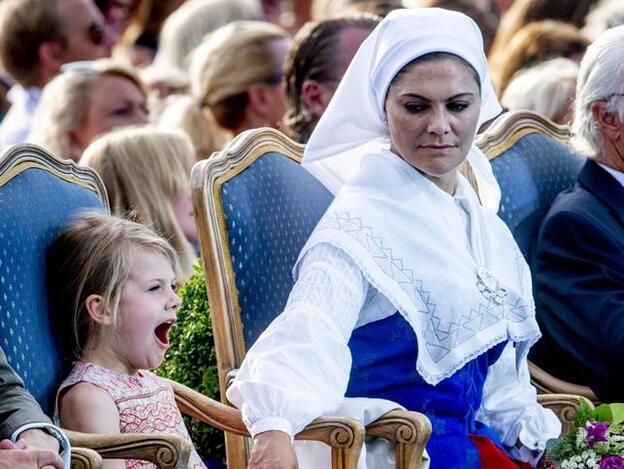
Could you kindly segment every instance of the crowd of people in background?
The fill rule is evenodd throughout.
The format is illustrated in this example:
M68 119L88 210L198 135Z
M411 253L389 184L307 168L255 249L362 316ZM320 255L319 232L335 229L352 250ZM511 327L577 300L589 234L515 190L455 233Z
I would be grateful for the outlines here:
M83 225L99 237L95 224L141 237L137 244L159 245L158 267L182 281L188 279L199 254L188 181L193 164L224 148L236 136L252 128L271 127L306 145L328 107L337 115L334 94L355 82L340 85L359 47L389 13L399 9L441 8L466 14L480 29L494 93L505 111L532 110L571 130L582 144L574 149L590 158L573 189L559 198L545 222L538 248L538 272L534 274L537 316L544 337L531 357L553 375L589 386L602 400L624 400L618 376L623 368L624 320L624 59L624 7L619 0L0 0L0 150L17 143L35 143L59 158L95 169L105 184L113 214L132 221L126 224L93 215ZM0 419L5 415L3 391L21 386L0 355ZM17 398L25 401L24 419L49 423L21 393ZM9 425L0 420L0 440L12 436L20 426L19 412ZM171 243L172 252L138 228L137 222L148 226ZM58 441L39 437L30 447L58 450ZM0 442L0 451L16 451L29 445L17 433L18 445ZM58 466L62 463L45 452L45 463ZM81 420L67 410L66 424ZM175 292L166 299L176 309Z

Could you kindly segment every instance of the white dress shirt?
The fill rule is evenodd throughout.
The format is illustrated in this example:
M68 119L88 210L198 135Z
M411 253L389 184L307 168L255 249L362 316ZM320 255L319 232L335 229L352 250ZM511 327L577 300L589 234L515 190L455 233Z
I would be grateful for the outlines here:
M42 89L38 87L29 87L25 88L20 85L16 84L11 89L8 94L8 98L11 103L10 109L0 124L0 149L4 148L9 145L25 142L31 127L34 113L40 99Z

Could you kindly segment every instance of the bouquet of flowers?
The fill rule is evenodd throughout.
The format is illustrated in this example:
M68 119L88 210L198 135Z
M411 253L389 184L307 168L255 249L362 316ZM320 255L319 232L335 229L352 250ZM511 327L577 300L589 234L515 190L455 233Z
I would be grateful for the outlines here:
M551 464L550 469L624 469L624 404L604 404L594 408L582 398L575 422L575 429L557 439L548 440L546 448L546 455Z

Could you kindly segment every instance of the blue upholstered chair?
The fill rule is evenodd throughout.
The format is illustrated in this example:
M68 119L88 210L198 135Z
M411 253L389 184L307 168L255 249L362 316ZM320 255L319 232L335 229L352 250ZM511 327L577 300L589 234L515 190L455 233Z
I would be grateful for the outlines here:
M283 309L293 285L291 269L306 240L332 200L332 196L319 182L300 166L303 148L273 129L257 129L241 134L221 152L195 165L192 174L193 199L212 317L222 397L225 402L225 391L229 378L240 366L247 350L269 324ZM397 442L397 467L418 467L424 447L430 435L430 424L423 415L412 412L392 412L367 427L366 436L382 436ZM239 460L244 441L226 436L228 467L244 467L245 460ZM334 446L334 467L342 467L337 459L348 460L340 453L345 448Z
M23 379L27 388L35 397L46 413L52 414L56 389L68 368L62 357L58 331L50 318L46 293L45 252L62 227L82 210L108 210L107 196L101 180L93 170L58 160L34 145L19 145L5 150L0 156L0 343L11 365ZM164 468L186 468L190 449L187 442L175 435L138 434L92 435L68 432L73 447L86 447L94 449L103 457L117 459L128 458L148 460ZM220 429L239 434L247 434L239 412L235 409L203 396L178 383L172 382L177 401L182 411ZM77 450L73 458L74 467L101 467L101 457L90 450Z
M584 158L570 150L567 145L571 135L567 127L559 126L538 114L530 111L517 111L504 114L478 138L477 143L491 162L494 174L500 186L502 195L499 214L511 231L528 263L532 265L538 233L542 221L557 194L573 185L584 163Z
M542 222L557 194L573 185L586 159L569 149L568 144L571 136L567 127L557 125L540 115L530 111L516 111L504 114L493 123L484 133L479 136L476 143L484 152L491 162L494 174L499 183L502 195L499 215L509 228L531 268L535 258L538 233ZM588 387L562 381L548 374L531 362L529 365L534 385L543 393L559 393L580 395L597 402L596 396Z

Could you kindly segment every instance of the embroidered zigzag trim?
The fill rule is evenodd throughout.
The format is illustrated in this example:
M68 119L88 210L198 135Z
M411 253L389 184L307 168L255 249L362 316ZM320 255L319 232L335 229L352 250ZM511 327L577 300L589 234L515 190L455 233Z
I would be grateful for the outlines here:
M372 227L363 224L360 218L351 216L348 212L333 212L325 215L317 227L317 231L326 230L338 230L350 236L368 251L379 268L387 275L394 280L409 297L415 305L419 305L420 321L423 327L425 344L433 362L438 363L455 347L474 337L477 333L486 329L505 319L515 322L522 322L528 318L527 304L520 297L513 303L506 301L509 311L509 316L507 319L504 307L490 300L481 304L475 309L471 309L468 315L462 315L460 322L452 321L445 325L442 318L436 314L436 305L431 299L430 293L425 287L422 280L414 278L414 271L405 267L402 258L394 256L392 248L385 246L382 238L374 233Z

